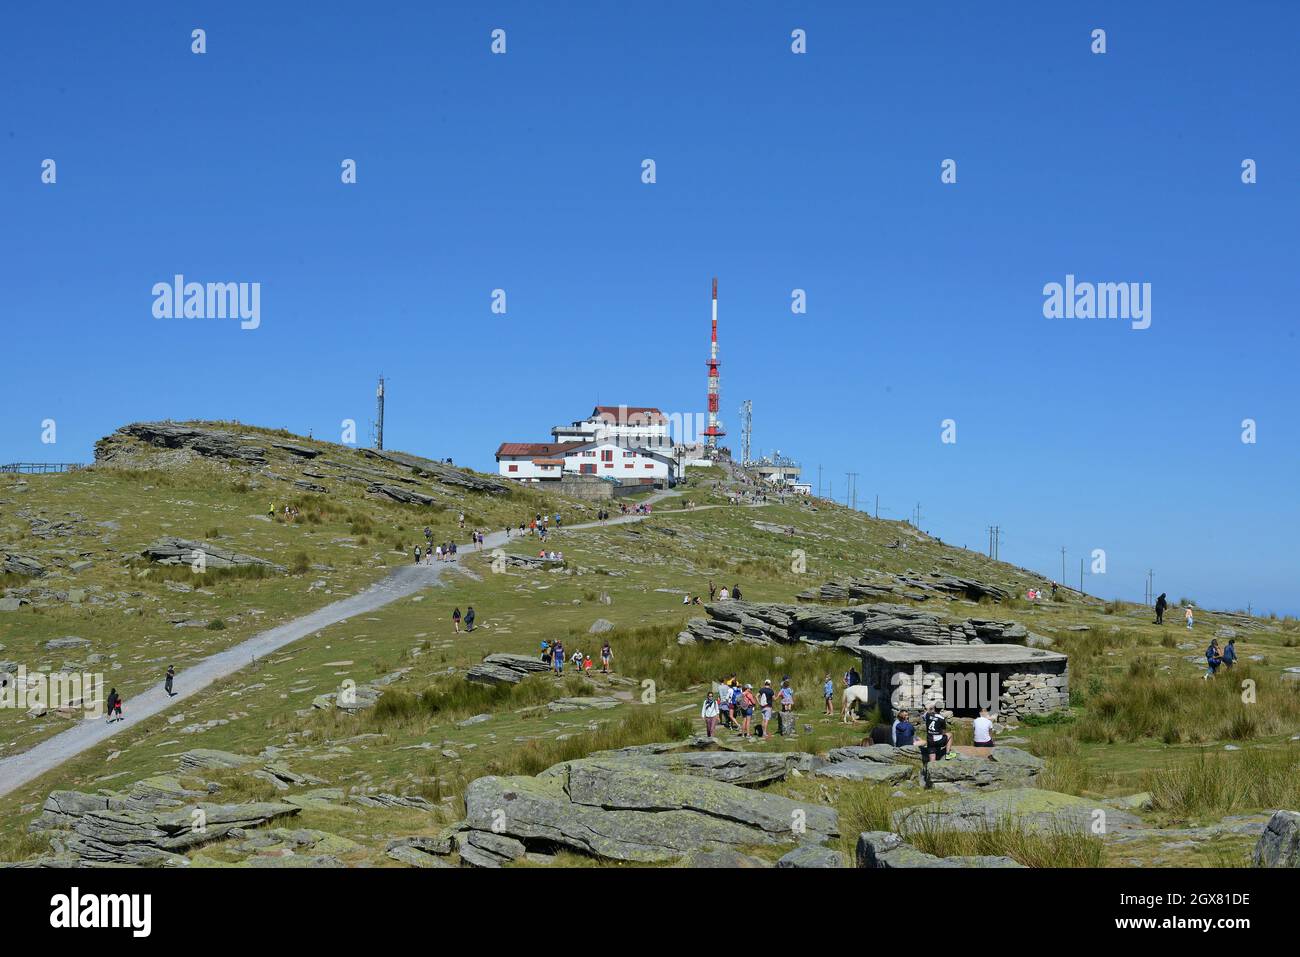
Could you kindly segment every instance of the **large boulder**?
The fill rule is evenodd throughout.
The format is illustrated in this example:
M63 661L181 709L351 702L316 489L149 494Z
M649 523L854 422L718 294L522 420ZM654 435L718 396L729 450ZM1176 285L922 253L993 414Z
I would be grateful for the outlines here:
M151 561L164 565L191 564L201 555L206 567L215 569L257 566L276 572L287 571L284 566L253 556L239 553L204 542L170 536L162 538L145 548L142 555Z
M603 766L650 770L701 777L730 784L746 786L764 785L784 779L791 770L809 771L824 762L807 753L790 752L694 751L681 753L609 755L593 759ZM569 774L572 768L593 758L565 762L548 769L539 776L544 777Z
M45 568L38 560L30 556L7 552L0 552L0 574L11 574L28 577L39 577L45 573Z
M1031 787L1018 787L1008 789L967 792L931 804L905 808L895 811L892 817L893 829L902 835L921 830L943 830L974 831L993 828L1005 823L1017 827L1047 832L1060 830L1093 834L1098 823L1104 821L1106 830L1141 825L1141 819L1128 811L1103 805L1098 801Z
M1255 867L1282 868L1300 868L1300 812L1285 810L1277 810L1271 817L1254 850L1253 859Z
M589 759L570 763L560 772L540 777L484 777L473 781L466 792L466 828L509 836L527 845L560 846L605 859L649 862L674 860L700 847L741 849L766 844L824 841L839 834L835 810L696 776L628 766L622 762Z
M1008 857L998 856L967 856L939 857L919 850L897 833L882 831L861 832L856 847L856 867L871 869L1005 867L1016 868L1024 866Z

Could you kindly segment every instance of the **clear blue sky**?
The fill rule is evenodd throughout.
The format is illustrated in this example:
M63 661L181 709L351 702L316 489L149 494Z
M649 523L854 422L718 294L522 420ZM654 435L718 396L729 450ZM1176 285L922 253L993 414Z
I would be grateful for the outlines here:
M710 277L719 276L724 420L738 449L739 404L753 399L755 446L791 453L843 495L846 470L858 471L859 500L901 519L920 501L923 526L949 542L983 549L989 523L1003 526L1003 558L1059 576L1061 545L1075 584L1080 556L1103 547L1109 568L1085 584L1094 593L1140 599L1148 566L1159 589L1209 605L1300 612L1297 384L1300 4L1278 3L390 3L180 3L7 5L0 17L0 256L6 346L0 460L89 461L95 439L134 419L232 418L336 439L344 417L369 427L376 374L390 378L386 445L489 469L500 440L546 440L550 426L585 415L598 400L690 412L704 409ZM262 325L153 319L151 287L178 272L192 280L261 282ZM1152 283L1153 325L1043 318L1043 285L1065 278ZM939 183L943 159L958 161L958 184ZM491 55L489 32L507 30L507 54ZM57 446L40 444L43 419L57 420ZM358 161L358 184L339 182L344 158ZM790 313L793 288L807 290L808 314ZM1258 184L1241 184L1242 159L1257 160ZM508 314L491 314L492 289L506 289ZM207 54L189 52L194 27L207 30ZM1258 421L1258 443L1241 443L1241 420ZM807 30L808 53L790 52L792 29ZM1091 30L1107 30L1107 53L1090 53ZM57 160L57 184L39 182L43 159ZM957 420L957 444L939 442L944 418ZM657 161L657 184L641 183L642 159Z

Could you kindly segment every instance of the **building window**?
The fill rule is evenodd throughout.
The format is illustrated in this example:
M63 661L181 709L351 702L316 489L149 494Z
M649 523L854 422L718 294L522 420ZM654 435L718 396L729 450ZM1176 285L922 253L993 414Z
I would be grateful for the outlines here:
M509 472L518 472L518 464L511 464L507 467Z
M601 460L607 462L612 462L613 458L613 449L601 450Z
M623 451L623 458L635 458L637 453L634 451Z
M653 469L654 467L653 463L649 463L644 466L647 469Z

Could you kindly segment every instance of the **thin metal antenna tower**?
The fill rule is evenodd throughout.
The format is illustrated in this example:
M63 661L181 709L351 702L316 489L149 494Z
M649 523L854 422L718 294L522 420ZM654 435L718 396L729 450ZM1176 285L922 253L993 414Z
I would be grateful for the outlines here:
M380 374L376 394L377 398L376 443L376 448L383 451L384 415L385 391L385 378Z
M741 458L742 464L747 465L751 462L752 409L752 400L744 400L740 408L742 440L741 445Z

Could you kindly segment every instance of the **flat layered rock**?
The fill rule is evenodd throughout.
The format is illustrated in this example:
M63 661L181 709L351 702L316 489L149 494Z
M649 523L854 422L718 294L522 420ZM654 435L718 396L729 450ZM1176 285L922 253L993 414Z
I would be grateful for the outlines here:
M758 845L828 840L839 832L835 810L704 778L633 767L623 763L586 760L569 764L567 772L543 777L482 777L471 783L466 793L466 828L504 834L529 845L564 846L585 854L613 860L656 862L673 860L701 847L741 849Z
M1013 788L967 793L929 805L901 809L892 815L894 831L904 834L920 829L974 831L996 827L1001 823L1046 832L1057 830L1091 834L1098 810L1104 810L1107 829L1140 825L1142 820L1132 813L1116 808L1102 806L1102 802L1032 787Z
M151 561L164 565L193 564L198 553L202 554L204 562L208 568L225 568L259 566L278 572L286 572L284 566L253 556L239 553L205 542L169 536L160 539L144 549L142 555Z
M860 833L856 847L856 863L858 868L877 869L922 868L1018 868L1023 866L1011 858L1002 856L965 856L939 857L919 850L897 833L884 831L870 831Z

